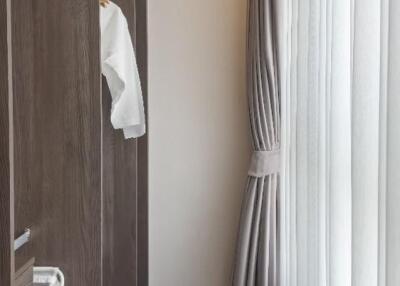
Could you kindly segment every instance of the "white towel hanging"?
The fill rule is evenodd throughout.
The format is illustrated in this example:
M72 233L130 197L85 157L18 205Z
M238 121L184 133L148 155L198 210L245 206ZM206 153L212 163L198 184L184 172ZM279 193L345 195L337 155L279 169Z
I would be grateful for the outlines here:
M120 8L115 4L111 2L105 7L101 7L100 21L101 33L101 60L102 72L106 78L112 96L111 119L111 123L115 129L123 129L125 138L133 138L141 136L145 133L145 119L142 92L136 59L128 27L127 21Z

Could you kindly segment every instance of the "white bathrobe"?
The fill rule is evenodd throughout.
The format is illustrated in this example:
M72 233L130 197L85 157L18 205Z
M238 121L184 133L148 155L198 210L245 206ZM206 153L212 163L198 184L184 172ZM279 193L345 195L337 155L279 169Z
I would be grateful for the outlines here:
M135 138L145 134L145 119L142 92L138 70L134 51L126 19L121 10L116 4L110 3L106 8L101 7L100 17L101 37L101 61L102 73L106 78L112 96L111 119L111 123L115 129L123 129L125 138Z

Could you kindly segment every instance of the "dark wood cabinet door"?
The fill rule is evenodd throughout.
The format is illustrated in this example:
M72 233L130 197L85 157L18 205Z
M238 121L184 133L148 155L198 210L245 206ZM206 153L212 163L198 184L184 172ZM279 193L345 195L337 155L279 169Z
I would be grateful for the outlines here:
M32 228L32 241L16 252L16 269L35 256L37 266L59 266L66 276L66 285L77 286L101 286L101 112L99 36L99 1L89 0L56 1L52 0L12 0L11 12L12 16L12 48L13 70L15 209L15 235L21 234L26 226Z
M8 64L0 65L0 286L11 286L16 271L34 258L36 266L59 266L66 276L66 285L79 286L148 285L148 252L147 135L137 140L124 140L121 132L113 129L110 123L110 97L106 83L101 82L100 65L99 6L97 0L77 0L65 1L43 0L8 0L0 2L0 55ZM145 0L117 0L117 4L121 7L128 20L135 46L145 102L147 104L147 4ZM23 233L26 226L32 230L31 241L14 253L13 239Z

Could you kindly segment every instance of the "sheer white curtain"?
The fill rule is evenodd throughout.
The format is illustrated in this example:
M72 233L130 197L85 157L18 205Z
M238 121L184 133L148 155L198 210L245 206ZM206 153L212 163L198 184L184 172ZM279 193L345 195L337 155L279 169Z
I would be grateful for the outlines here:
M400 0L284 0L280 7L280 54L282 102L282 161L281 237L282 241L281 252L282 285L299 286L396 286L400 284L400 208L395 206L400 204L400 151L394 146L400 146Z

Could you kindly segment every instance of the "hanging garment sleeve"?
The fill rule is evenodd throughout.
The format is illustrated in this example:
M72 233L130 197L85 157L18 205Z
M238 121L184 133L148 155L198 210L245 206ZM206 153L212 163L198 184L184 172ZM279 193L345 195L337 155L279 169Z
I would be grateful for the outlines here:
M102 71L107 80L112 98L111 117L111 123L115 129L123 129L125 138L133 138L141 136L145 133L145 119L142 92L136 59L126 19L119 7L112 2L105 8L101 7L101 49Z

